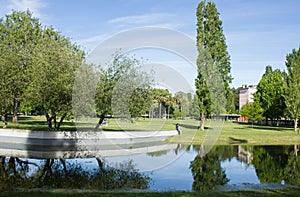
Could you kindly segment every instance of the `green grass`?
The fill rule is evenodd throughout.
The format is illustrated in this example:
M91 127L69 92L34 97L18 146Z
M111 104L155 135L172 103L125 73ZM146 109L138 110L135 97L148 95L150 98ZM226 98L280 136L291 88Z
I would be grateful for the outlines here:
M218 138L217 145L236 145L240 144L251 145L289 145L300 144L300 135L294 132L292 128L274 127L267 126L263 126L243 124L231 122L225 122L222 130ZM183 132L183 136L175 136L169 139L169 141L178 142L184 142L196 144L202 144L204 139L206 135L209 130L201 131L195 129L191 129L187 127L186 128L182 127ZM190 127L197 125L198 123L194 121L194 124L190 124Z
M224 122L223 128L216 144L219 145L235 145L239 144L252 145L287 145L300 144L300 134L295 133L292 128L276 127L242 124L231 122ZM171 137L167 140L175 143L198 144L202 144L207 132L212 132L211 128L202 131L198 131L199 121L189 119L181 120L177 120L171 119L167 120L161 119L146 119L141 118L130 121L119 120L113 119L109 119L109 123L108 126L102 126L101 129L109 131L128 130L132 131L155 130L175 130L175 124L179 122L180 127L183 132L183 135ZM10 128L36 130L48 130L46 121L44 116L19 116L19 124L13 124L9 121L8 127ZM93 118L92 120L84 121L75 124L75 121L66 121L61 125L61 130L66 131L70 131L88 129L90 130L94 128L98 120ZM207 120L206 125L211 124ZM1 121L0 126L1 128L3 123Z
M108 197L120 196L125 197L129 196L142 197L189 197L203 196L224 197L236 197L245 196L249 197L260 196L268 196L272 197L287 196L299 196L300 192L300 188L287 188L285 189L259 190L251 191L228 191L224 192L216 191L211 191L202 193L196 192L125 192L112 192L114 191L106 192L84 191L75 190L77 191L49 191L41 192L43 191L20 192L11 192L13 193L6 192L0 193L0 197L12 196L17 197L25 196L36 197L44 196L45 197L54 197L58 196L67 197L86 196L91 197L101 196Z

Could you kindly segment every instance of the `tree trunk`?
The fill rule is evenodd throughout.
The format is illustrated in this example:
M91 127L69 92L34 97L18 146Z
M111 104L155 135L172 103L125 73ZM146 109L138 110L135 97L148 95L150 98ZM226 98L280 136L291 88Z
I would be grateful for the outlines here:
M205 116L203 112L201 113L200 124L200 130L203 131L204 131L205 126L204 128L204 126Z
M170 106L168 106L167 119L169 119L170 110Z
M14 107L13 114L12 123L14 124L18 124L18 104L17 99L14 99Z
M7 114L5 113L3 114L2 115L3 127L4 129L7 128L8 124L8 121Z
M106 172L105 171L104 165L100 158L96 158L99 168L102 173Z
M48 129L49 131L52 130L52 121L53 117L49 117L51 116L48 114L44 115L46 116L46 118L48 125Z
M10 157L9 162L8 160L9 170L10 172L14 172L13 173L16 177L16 169L15 158L14 157Z
M103 112L100 116L99 122L97 124L95 128L95 130L98 130L103 122L104 121L106 112Z
M54 115L53 114L52 119L54 123L54 130L58 129L57 128L57 126L56 115Z
M59 123L57 125L56 130L58 131L59 130L62 123L67 114L64 114L60 119Z
M60 159L60 160L63 165L64 171L67 176L67 170L66 163L64 159Z
M295 144L294 146L294 150L295 156L298 156L299 147L300 146Z
M294 121L294 131L298 133L299 133L298 126L298 118L295 118Z
M159 106L159 118L162 118L161 111L162 111L161 108L162 103L160 101Z

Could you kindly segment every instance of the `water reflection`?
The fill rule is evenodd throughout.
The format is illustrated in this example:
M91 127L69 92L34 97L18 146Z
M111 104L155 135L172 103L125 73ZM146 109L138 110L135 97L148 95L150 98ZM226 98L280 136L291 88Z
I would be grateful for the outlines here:
M229 180L226 176L225 172L222 168L221 166L221 162L223 154L222 153L224 153L227 152L225 148L222 149L217 148L215 150L211 151L204 155L200 153L203 152L204 146L200 146L199 153L190 164L190 168L193 176L194 181L192 187L193 190L198 191L206 191L214 189L217 186L226 184ZM222 152L221 154L218 153L221 149L223 151Z
M298 144L293 146L267 146L261 147L257 146L253 147L253 160L252 162L255 167L257 175L261 183L282 183L300 186L300 159L298 155L299 148Z
M148 188L151 180L149 176L138 171L131 162L119 164L118 169L107 165L99 159L96 159L98 167L92 169L87 167L73 159L36 159L33 161L12 157L7 158L2 156L0 159L0 191L12 191L20 188L25 189L46 187L55 188L69 188L88 189L109 190L126 188L127 189L133 188L144 189Z
M28 158L16 157L13 153L11 156L6 148L6 155L0 156L0 191L11 191L17 188L24 188L24 189L45 187L56 188L69 188L109 190L126 188L127 189L134 188L164 191L169 190L183 190L188 191L192 190L203 191L211 190L224 185L232 184L267 183L288 184L296 186L300 186L300 164L299 145L283 146L216 146L206 155L201 154L203 147L199 146L187 146L174 144L173 146L169 145L163 149L144 153L135 154L131 156L114 157L70 158L71 154L65 154L66 158ZM148 165L152 166L155 162L165 163L162 168L152 170L148 172L144 172L140 169L148 169ZM169 163L171 157L178 157L177 159Z

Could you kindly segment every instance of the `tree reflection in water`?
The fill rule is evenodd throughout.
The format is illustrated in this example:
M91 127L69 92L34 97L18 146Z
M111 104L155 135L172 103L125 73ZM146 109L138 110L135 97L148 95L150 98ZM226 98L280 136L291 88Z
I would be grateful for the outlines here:
M137 171L132 163L133 162L123 163L115 168L109 166L99 159L97 161L98 166L96 169L92 170L84 168L80 163L72 162L68 160L60 159L48 159L44 160L38 164L36 163L30 162L14 157L6 158L8 157L0 157L0 191L12 191L20 188L25 189L46 187L55 188L67 188L90 189L106 190L121 189L128 189L133 188L144 189L149 187L151 179L146 175ZM36 171L29 170L32 165L37 167Z
M293 146L257 146L253 147L253 160L252 162L256 170L256 173L261 183L284 183L289 184L297 186L300 186L300 157L298 154L299 148L298 144Z
M221 155L217 153L220 152L216 150L211 150L208 154L204 155L198 154L191 163L190 167L194 181L193 182L192 189L196 191L206 191L214 189L217 186L226 184L229 180L226 176L225 171L222 169L221 164ZM200 150L201 152L201 147Z

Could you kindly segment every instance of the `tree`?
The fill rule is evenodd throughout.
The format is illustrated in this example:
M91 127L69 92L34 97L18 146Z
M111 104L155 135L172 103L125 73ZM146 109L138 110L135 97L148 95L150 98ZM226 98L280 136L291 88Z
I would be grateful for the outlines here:
M180 91L180 92L175 93L175 97L174 97L180 113L180 117L186 117L186 116L188 113L188 106L189 102L188 98L188 94Z
M29 79L27 76L27 69L31 66L32 62L32 54L35 47L40 40L40 34L42 30L38 19L34 18L31 12L27 11L25 12L21 12L13 11L12 14L6 16L5 21L1 22L1 47L0 45L1 55L0 72L1 78L0 80L2 92L1 97L2 102L1 105L2 114L5 118L8 112L12 111L14 115L13 120L14 123L17 123L17 114L20 103L22 99L24 90L27 86Z
M205 49L215 63L216 63L224 85L226 93L227 104L226 107L227 112L232 112L234 108L232 93L229 85L232 81L233 78L230 74L231 70L230 61L230 57L227 51L226 39L223 33L222 22L219 18L219 13L217 10L215 3L202 1L198 5L196 14L197 16L197 40L198 52L201 53Z
M152 98L153 102L158 104L158 116L159 118L163 118L166 113L166 107L168 107L168 112L167 112L169 115L170 107L172 107L172 104L176 102L172 95L169 91L170 90L165 89L153 88L151 91Z
M257 87L257 91L254 96L255 101L259 103L262 108L263 108L264 112L263 114L266 119L266 122L270 117L272 123L273 118L274 119L278 119L277 120L284 116L284 114L286 107L284 97L284 81L283 77L284 77L283 73L278 69L277 69L273 71L271 66L267 66L263 75Z
M262 120L263 116L263 110L260 105L259 103L255 102L253 103L248 103L241 108L240 113L242 116L246 117L250 120L256 121L257 120Z
M113 61L108 65L106 69L102 68L98 71L99 79L96 88L95 102L97 115L100 117L95 129L99 128L107 114L118 116L127 116L121 118L130 118L132 114L136 116L142 114L146 112L145 110L150 106L150 99L148 99L149 96L150 86L152 82L151 76L147 73L141 71L141 66L143 62L133 57L129 57L125 55L120 52L116 52L113 58ZM137 105L133 104L137 101Z
M298 50L294 49L293 48L292 53L291 53L286 56L286 60L287 74L285 82L285 103L287 107L289 114L289 115L294 121L294 131L297 132L298 130L298 122L300 114L300 62L300 46Z
M171 94L169 95L168 95L166 99L167 111L167 117L169 120L170 116L170 111L172 107L173 107L176 102L174 98L174 96L173 98Z
M80 50L78 46L74 44L72 44L70 40L54 30L53 28L45 28L42 33L41 39L35 48L33 55L34 58L32 66L30 67L28 76L31 80L25 92L26 101L33 107L39 107L45 115L48 125L49 130L59 130L62 123L65 118L71 117L72 109L72 92L77 70L78 70L84 58L84 52Z
M189 107L190 107L189 112L190 112L190 116L194 118L199 118L199 113L200 115L199 108L197 94L195 94L193 98Z

